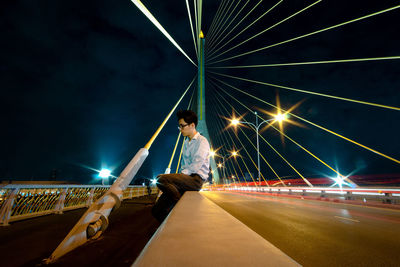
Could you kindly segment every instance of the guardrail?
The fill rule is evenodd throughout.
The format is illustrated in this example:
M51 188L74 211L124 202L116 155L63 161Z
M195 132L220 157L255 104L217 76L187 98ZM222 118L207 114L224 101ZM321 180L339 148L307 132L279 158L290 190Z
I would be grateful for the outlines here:
M231 191L254 192L262 192L277 195L290 195L313 196L324 198L339 198L345 200L361 200L365 202L372 200L377 200L387 204L400 204L400 188L349 188L327 187L260 187L262 186L254 187L237 186L221 187L215 187L210 186L202 189L204 190L219 191Z
M70 185L34 185L12 184L4 187L0 188L0 225L5 226L11 222L54 213L61 214L65 211L88 207L108 191L111 186ZM146 186L128 186L123 193L123 199L130 199L150 194L154 194L158 192L156 187L151 187L151 193Z

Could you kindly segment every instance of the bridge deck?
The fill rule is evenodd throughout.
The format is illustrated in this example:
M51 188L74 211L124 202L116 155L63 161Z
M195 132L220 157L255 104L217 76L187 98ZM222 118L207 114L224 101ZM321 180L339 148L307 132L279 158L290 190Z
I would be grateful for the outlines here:
M227 192L204 192L202 194L220 206L300 264L307 266L398 266L400 260L398 236L400 236L400 210L394 210L319 201L314 201L254 194ZM146 197L123 202L122 207L111 214L109 227L105 234L98 240L87 244L61 258L54 266L92 265L101 266L130 266L134 261L160 224L153 219L150 213L151 206L146 204L153 200ZM1 266L34 266L51 253L83 213L84 209L66 212L62 215L51 215L14 223L10 226L0 228L0 250ZM237 253L240 253L240 243L237 248Z
M399 241L400 231L400 210L394 209L380 208L329 202L271 196L259 194L232 192L203 192L203 194L281 250L297 262L305 266L399 266L400 260L400 245ZM240 246L236 252L240 254Z

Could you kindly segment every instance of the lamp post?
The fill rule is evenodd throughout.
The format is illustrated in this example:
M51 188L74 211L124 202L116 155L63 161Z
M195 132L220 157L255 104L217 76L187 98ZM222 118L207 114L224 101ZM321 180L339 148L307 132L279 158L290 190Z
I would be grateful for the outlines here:
M258 179L259 185L261 182L260 161L259 142L259 129L262 124L272 121L282 121L286 119L286 115L284 114L280 114L280 113L274 116L274 118L266 120L261 121L261 123L259 123L257 112L255 111L254 113L256 118L255 123L255 124L250 122L240 121L236 119L231 120L231 124L235 126L239 124L246 124L251 126L256 131L257 145L257 152L258 172Z

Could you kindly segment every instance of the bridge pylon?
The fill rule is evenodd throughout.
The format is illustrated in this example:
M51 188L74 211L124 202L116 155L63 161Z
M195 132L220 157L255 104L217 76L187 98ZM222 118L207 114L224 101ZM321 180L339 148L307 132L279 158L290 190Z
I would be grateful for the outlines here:
M204 58L204 51L205 39L202 31L200 31L199 40L198 75L198 85L197 90L198 88L197 99L197 106L198 122L197 129L209 142L212 147L212 143L209 134L206 121L206 107L205 102L206 104L205 93L205 81ZM220 178L218 172L216 163L214 158L210 156L210 162L211 168L213 172L213 178L215 183L219 183Z

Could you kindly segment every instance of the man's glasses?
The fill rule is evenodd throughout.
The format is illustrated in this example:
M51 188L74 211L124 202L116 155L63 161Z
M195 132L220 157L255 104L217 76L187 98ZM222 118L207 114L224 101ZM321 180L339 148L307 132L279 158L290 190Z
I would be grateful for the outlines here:
M190 124L179 124L178 129L180 130L189 125Z

